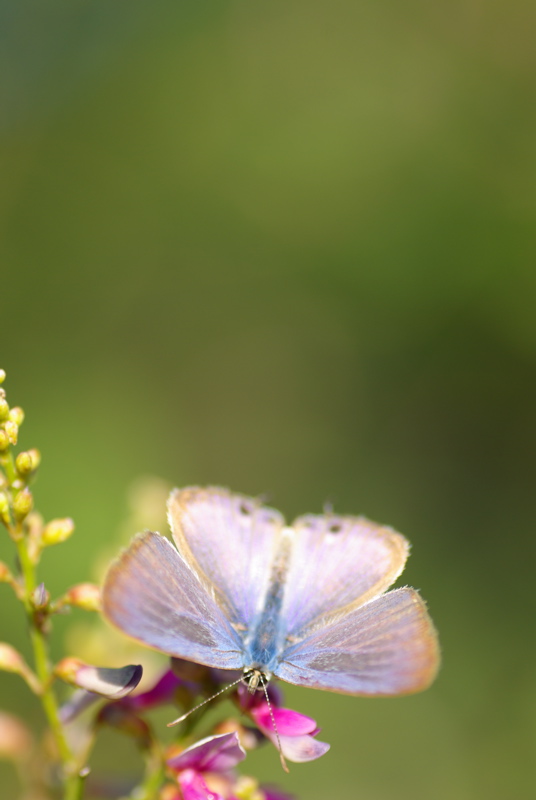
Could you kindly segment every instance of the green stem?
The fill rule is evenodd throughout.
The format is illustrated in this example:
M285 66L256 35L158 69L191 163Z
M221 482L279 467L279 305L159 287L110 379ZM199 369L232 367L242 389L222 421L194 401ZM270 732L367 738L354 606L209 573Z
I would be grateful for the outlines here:
M163 758L157 744L155 744L148 756L148 760L145 777L143 783L136 788L135 793L136 800L154 800L165 779L165 767Z
M58 704L52 686L52 680L53 676L49 659L47 642L43 632L36 622L31 597L37 585L34 565L29 556L25 538L21 537L22 532L20 528L12 532L17 547L18 555L25 586L25 592L24 603L28 618L30 630L30 636L34 655L35 671L41 685L41 701L52 733L54 737L61 762L63 766L65 778L65 800L81 800L83 789L83 778L77 765L66 738L60 718Z
M4 470L10 486L12 486L17 478L17 474L13 457L10 449L5 450L0 457L0 463Z

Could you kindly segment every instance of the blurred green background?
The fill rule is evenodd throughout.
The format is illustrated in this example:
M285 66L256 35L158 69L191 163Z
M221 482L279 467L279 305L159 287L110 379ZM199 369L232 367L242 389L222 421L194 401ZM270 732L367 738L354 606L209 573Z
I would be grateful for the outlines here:
M23 1L2 6L0 365L7 371L7 398L27 411L20 445L40 447L44 458L35 490L38 508L48 517L71 515L77 523L76 537L47 555L42 571L53 593L92 576L92 565L103 547L117 551L131 483L142 475L156 475L175 485L218 483L246 493L263 493L289 517L332 503L338 512L365 514L404 531L414 546L403 581L422 589L440 633L444 664L437 683L422 696L389 700L361 699L288 688L286 704L316 718L333 750L322 760L281 773L273 749L250 755L244 771L275 781L304 800L351 797L361 800L529 800L535 789L534 484L536 469L536 93L535 6L525 0L400 2L394 0L250 2L53 1L46 4ZM112 733L93 763L100 774L136 769L137 754ZM0 674L0 706L41 717L16 678ZM27 652L22 616L3 588L0 639L14 640ZM0 764L1 797L15 797L12 769ZM54 643L61 653L63 627ZM0 557L11 557L4 541Z

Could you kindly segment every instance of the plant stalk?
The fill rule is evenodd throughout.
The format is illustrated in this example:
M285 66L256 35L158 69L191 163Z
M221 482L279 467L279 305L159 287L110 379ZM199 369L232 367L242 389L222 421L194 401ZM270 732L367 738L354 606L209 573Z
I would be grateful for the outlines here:
M35 671L41 686L40 696L44 711L53 736L62 765L65 779L65 800L81 800L84 781L66 738L59 714L58 704L52 685L53 676L48 653L48 644L44 633L36 621L35 611L32 604L32 594L36 588L37 584L34 565L29 556L26 541L19 526L10 532L16 544L25 589L24 604L29 622L30 636L33 650Z

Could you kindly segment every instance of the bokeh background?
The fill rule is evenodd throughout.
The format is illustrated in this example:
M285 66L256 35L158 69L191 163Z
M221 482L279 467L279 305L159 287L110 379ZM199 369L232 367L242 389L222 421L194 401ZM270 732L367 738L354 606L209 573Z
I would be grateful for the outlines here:
M20 444L39 447L44 457L34 494L46 517L71 515L78 534L45 558L43 573L52 592L95 575L98 562L135 531L132 508L141 476L155 476L172 485L217 483L251 494L265 493L289 517L332 503L338 512L365 514L405 532L414 547L403 581L421 589L440 632L444 664L437 683L424 695L394 700L362 699L288 688L287 704L316 718L333 750L320 761L282 773L272 749L250 755L245 771L276 782L305 800L352 797L362 800L526 800L535 791L534 585L536 410L536 93L535 6L525 0L402 2L392 0L143 2L139 0L34 3L23 1L2 6L0 363L7 370L8 399L27 411ZM95 755L95 770L111 776L138 769L136 751L112 733ZM15 677L0 674L0 707L25 710L39 725L39 712ZM23 620L5 588L1 592L0 635L27 649ZM85 639L67 631L87 623L81 612L59 626L54 648ZM16 797L12 769L0 764L1 797ZM107 633L111 653L125 646L119 634Z

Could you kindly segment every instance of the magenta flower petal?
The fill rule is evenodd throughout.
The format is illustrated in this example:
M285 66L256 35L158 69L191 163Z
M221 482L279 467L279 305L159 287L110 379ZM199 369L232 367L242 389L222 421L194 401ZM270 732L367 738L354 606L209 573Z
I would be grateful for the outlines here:
M241 704L255 722L258 729L278 748L278 733L283 755L287 760L295 762L305 762L319 758L329 750L329 744L318 741L313 738L319 731L315 720L290 709L272 706L272 714L264 696L257 694L251 699L240 697ZM277 734L274 726L272 715L277 729Z
M200 772L228 772L246 757L246 753L240 744L237 732L230 733L208 737L198 742L167 762L174 771L193 770Z
M297 736L305 734L312 734L317 730L317 725L315 720L290 709L276 707L272 709L277 729L280 735ZM254 719L258 726L263 730L274 731L274 726L268 705L265 701L264 704L255 709L251 712Z

